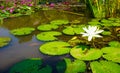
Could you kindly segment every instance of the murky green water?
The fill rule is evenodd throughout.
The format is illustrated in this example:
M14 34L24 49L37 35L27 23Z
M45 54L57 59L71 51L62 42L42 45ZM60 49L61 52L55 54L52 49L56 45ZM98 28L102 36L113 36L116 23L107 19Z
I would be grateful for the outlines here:
M39 31L35 31L33 34L26 36L20 36L22 37L15 36L10 34L9 31L10 30L17 28L29 26L30 27L35 27L35 28L39 25L43 23L47 23L51 21L51 20L60 19L67 19L72 22L72 21L77 20L79 20L81 24L82 23L86 23L88 21L88 17L84 16L86 15L85 13L81 14L78 15L67 12L57 11L53 10L55 11L40 11L33 14L29 16L22 16L18 17L10 18L5 19L3 24L0 27L0 36L8 36L12 38L12 40L9 45L2 48L0 48L0 73L7 73L8 69L14 64L24 59L31 58L41 58L46 62L44 63L48 63L52 65L53 67L56 62L57 61L63 59L65 57L69 57L69 55L57 56L51 56L45 55L39 52L39 46L43 44L45 42L39 41L35 37L37 33L39 33ZM61 39L64 39L69 40L70 38L63 36L65 37L61 37Z

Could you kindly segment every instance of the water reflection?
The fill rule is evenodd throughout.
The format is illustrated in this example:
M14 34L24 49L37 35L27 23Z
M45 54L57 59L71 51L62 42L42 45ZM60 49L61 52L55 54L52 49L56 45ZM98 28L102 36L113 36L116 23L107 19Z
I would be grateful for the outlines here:
M26 36L21 36L23 37L11 35L9 31L10 30L22 27L35 27L35 28L39 25L43 23L48 23L52 20L59 19L68 19L70 21L75 20L79 20L81 24L82 23L83 23L87 22L87 18L83 16L85 15L83 14L80 16L72 14L65 12L55 11L55 10L53 11L40 11L33 14L29 16L24 16L12 18L9 18L5 19L3 25L1 25L0 30L0 36L7 36L12 38L12 40L9 45L2 48L0 48L0 73L7 73L7 69L8 69L14 64L24 59L36 57L34 58L38 58L38 57L43 59L43 60L47 62L49 61L50 65L51 63L53 64L54 62L59 60L65 57L69 57L69 55L57 56L58 57L54 56L51 56L45 55L39 52L39 46L43 44L43 42L37 40L35 36L37 34L41 32L37 30L30 35Z

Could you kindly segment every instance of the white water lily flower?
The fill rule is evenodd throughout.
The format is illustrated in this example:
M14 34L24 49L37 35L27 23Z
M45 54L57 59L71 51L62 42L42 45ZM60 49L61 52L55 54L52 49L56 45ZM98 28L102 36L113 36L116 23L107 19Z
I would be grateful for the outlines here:
M87 29L86 27L82 29L86 32L84 33L83 32L80 34L84 34L82 36L85 37L87 36L88 37L88 41L91 41L93 37L103 37L98 34L102 32L105 30L100 30L96 27L98 26L88 26L88 27Z

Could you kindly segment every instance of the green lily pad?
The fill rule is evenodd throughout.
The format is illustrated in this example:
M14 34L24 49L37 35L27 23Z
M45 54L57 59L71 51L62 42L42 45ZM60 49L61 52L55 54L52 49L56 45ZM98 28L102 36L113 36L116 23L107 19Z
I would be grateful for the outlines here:
M57 25L45 24L43 25L41 25L37 27L37 29L42 31L46 31L54 29L57 29L59 27Z
M74 60L74 62L71 62L71 60L67 58L64 59L64 61L60 61L60 62L58 62L58 64L57 64L57 71L58 71L58 73L79 73L79 72L85 72L86 69L86 65L84 61L81 61L81 60ZM62 71L63 69L64 71ZM62 72L61 71L62 71Z
M20 28L11 30L10 32L14 35L27 35L32 33L35 29L36 28L28 27L23 27L25 28Z
M120 34L117 34L118 37L120 37Z
M94 49L90 48L88 51L88 49L84 49L83 51L83 49L78 47L75 47L71 49L70 54L75 58L81 60L87 60L87 61L91 60L95 60L101 57L102 55L102 51L98 49Z
M118 47L119 48L115 47L104 47L106 48L102 48L103 55L103 59L104 58L108 60L112 60L111 61L120 63L120 48Z
M78 27L74 27L71 26L67 27L63 30L64 35L65 34L70 35L81 34L79 33L84 32L83 28L79 26Z
M42 60L39 58L33 58L31 59L27 59L20 62L16 64L10 69L10 73L52 73L52 69L49 65L43 66L42 64Z
M100 22L96 21L92 21L87 23L90 25L97 25L102 24Z
M0 48L5 46L8 45L11 40L11 38L7 37L0 37Z
M55 25L59 25L68 24L70 22L67 20L54 20L50 22L51 24Z
M105 19L102 19L101 22L104 23L111 23L109 24L113 23L113 21Z
M104 31L100 34L105 35L111 35L111 32L109 31Z
M70 46L71 45L65 42L55 41L53 42L49 42L45 44L42 45L39 49L42 53L50 55L61 55L69 53L70 49L69 45Z
M118 64L113 62L107 61L101 60L103 61L97 62L99 61L94 61L90 63L90 66L92 70L92 73L120 73L120 65L118 65Z
M109 41L109 46L114 47L119 47L120 49L120 42L116 41L111 41L110 43Z
M62 33L55 31L50 31L48 32L43 32L37 35L37 39L43 41L51 41L56 40L58 39L54 36L58 36L63 34Z

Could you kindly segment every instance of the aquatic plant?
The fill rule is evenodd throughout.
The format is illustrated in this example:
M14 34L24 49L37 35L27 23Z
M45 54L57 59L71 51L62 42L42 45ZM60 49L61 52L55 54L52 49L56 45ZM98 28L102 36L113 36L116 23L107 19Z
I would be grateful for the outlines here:
M70 35L80 34L80 33L85 31L81 28L84 26L80 25L82 26L74 26L76 27L72 26L69 26L62 30L64 31L61 31L65 34Z
M70 46L71 45L66 42L56 41L53 42L49 42L42 45L41 46L39 49L41 53L42 51L43 54L54 55L61 55L69 53L70 49L69 45Z
M59 27L56 25L47 24L43 24L39 26L38 25L37 29L42 31L46 31L54 29L57 29Z
M49 65L43 66L42 62L43 64L43 61L39 58L30 58L32 59L27 59L17 63L18 64L16 64L11 68L9 73L52 73L52 69Z
M105 35L110 35L113 34L109 31L104 31L100 34Z
M90 68L91 66L92 73L119 73L120 71L120 65L116 63L109 61L102 60L100 61L94 61L90 63Z
M108 60L112 60L111 61L120 63L120 47L105 47L100 50L104 53L103 54L102 56L104 56L102 57Z
M98 30L100 29L95 26L89 26L88 29L85 27L83 29L86 33L81 32L83 33L81 33L83 37L87 37L86 36L88 37L88 41L91 41L93 39L91 38L98 37L103 37L97 34L99 34L100 33L104 31L102 30Z
M63 35L62 34L62 33L55 31L50 31L48 32L43 32L39 34L36 36L38 40L45 41L49 41L58 40L55 36Z
M9 37L0 37L0 48L5 46L8 45L11 40L11 38Z
M57 68L58 73L78 73L78 72L85 72L86 69L86 65L85 62L81 61L81 60L75 60L72 63L71 60L69 58L65 58L65 59L57 63L56 69ZM64 71L62 71L63 69ZM61 71L62 71L62 72Z
M80 47L75 46L75 47L71 49L70 54L75 58L81 60L89 61L90 60L95 60L101 57L103 53L102 52L100 49L91 48L89 49L87 48L83 49Z
M120 48L120 42L118 41L111 41L107 44L112 47Z
M59 25L68 24L70 22L67 20L54 20L50 22L51 24L55 25Z
M28 27L24 27L22 28L14 29L9 32L12 33L14 35L27 35L32 33L35 29L36 28Z

